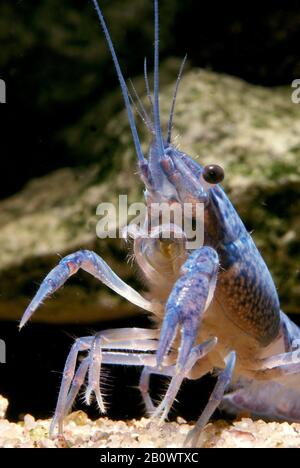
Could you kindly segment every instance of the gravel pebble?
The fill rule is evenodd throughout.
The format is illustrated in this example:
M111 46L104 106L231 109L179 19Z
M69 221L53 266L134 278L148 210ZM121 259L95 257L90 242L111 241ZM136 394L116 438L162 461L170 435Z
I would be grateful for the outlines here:
M4 418L8 403L6 399L0 396L0 448L106 448L132 448L136 447L147 448L181 448L187 434L192 426L186 423L182 418L178 418L177 422L167 422L159 426L145 418L139 420L121 421L114 421L104 417L92 422L83 411L77 411L72 413L66 418L64 436L49 438L48 433L51 420L36 420L32 415L25 415L23 422L13 423ZM300 424L294 424L271 422L267 423L261 420L255 421L249 418L243 418L232 423L221 421L208 424L202 434L200 442L202 447L211 448L294 448L300 447Z

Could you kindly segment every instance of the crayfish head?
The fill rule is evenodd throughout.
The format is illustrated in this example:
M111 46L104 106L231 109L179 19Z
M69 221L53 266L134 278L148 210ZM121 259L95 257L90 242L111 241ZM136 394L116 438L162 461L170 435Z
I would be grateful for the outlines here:
M141 176L146 188L146 199L159 203L165 202L171 204L178 203L182 205L186 203L194 204L199 203L206 205L209 199L209 192L224 179L224 171L220 166L212 164L204 167L200 165L188 155L180 151L172 145L164 144L164 153L160 155L155 140L150 147L148 158L141 171Z
M224 178L224 171L220 166L212 165L202 167L188 155L169 145L164 144L164 155L160 155L155 141L150 147L148 157L141 173L145 186L145 196L147 207L147 215L145 225L147 232L156 237L172 239L180 239L183 244L189 245L196 235L203 240L207 215L209 211L211 193Z

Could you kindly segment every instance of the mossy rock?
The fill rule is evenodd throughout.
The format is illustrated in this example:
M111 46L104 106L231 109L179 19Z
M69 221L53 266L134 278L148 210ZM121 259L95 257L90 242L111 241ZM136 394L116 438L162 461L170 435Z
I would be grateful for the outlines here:
M291 102L291 89L283 88L267 89L248 84L239 79L202 70L187 71L182 82L177 103L174 134L182 149L198 159L201 164L216 163L224 167L226 175L225 188L265 258L277 284L283 308L286 312L300 312L300 215L300 107ZM126 261L126 253L121 240L98 240L95 231L97 222L96 207L102 201L116 201L119 194L128 194L129 202L142 200L142 187L136 174L136 159L125 113L123 112L109 122L97 144L100 163L84 169L62 169L42 178L31 181L21 192L0 203L0 317L4 319L18 319L43 276L57 263L58 257L79 248L94 248L121 277L135 287L142 288L135 270ZM137 312L135 308L84 274L79 273L35 315L38 320L61 322L88 322L119 317ZM162 121L166 123L173 87L165 86L161 94ZM95 106L87 117L95 121L100 110ZM75 139L80 137L80 126L68 130ZM145 150L149 139L141 127L141 133Z

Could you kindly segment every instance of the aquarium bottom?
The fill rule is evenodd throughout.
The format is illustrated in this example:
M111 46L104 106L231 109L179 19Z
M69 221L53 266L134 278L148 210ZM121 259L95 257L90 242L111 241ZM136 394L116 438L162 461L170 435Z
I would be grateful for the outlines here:
M38 420L28 414L24 416L24 420L17 423L9 422L5 417L8 404L8 400L0 396L0 448L168 448L181 448L192 425L186 423L182 418L178 418L176 422L166 422L159 426L145 417L139 420L115 421L105 417L102 417L92 422L83 411L77 411L70 414L66 419L64 437L48 437L50 419ZM249 418L243 418L237 421L229 423L221 420L209 424L203 433L201 443L202 447L211 448L295 448L300 446L300 424L279 423L275 422L254 421Z

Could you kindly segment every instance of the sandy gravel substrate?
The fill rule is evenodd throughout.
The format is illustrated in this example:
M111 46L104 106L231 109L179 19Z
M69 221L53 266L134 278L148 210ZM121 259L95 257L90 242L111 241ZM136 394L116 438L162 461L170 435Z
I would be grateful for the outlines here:
M24 416L24 421L17 423L13 423L4 418L8 403L6 399L0 396L0 448L7 448L133 448L137 447L146 448L179 448L183 446L184 439L192 426L179 418L177 422L165 423L160 427L146 419L126 421L113 421L104 417L94 421L89 420L85 413L81 411L73 412L66 420L64 437L48 438L48 432L50 420L36 420L30 415ZM221 421L207 425L202 440L202 446L208 448L295 448L300 447L300 424L276 423L267 423L263 421L253 421L248 418L244 418L231 424Z

